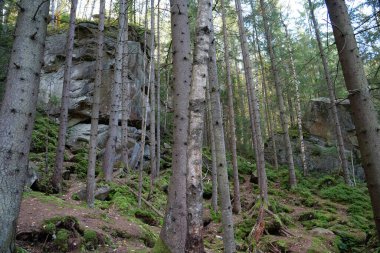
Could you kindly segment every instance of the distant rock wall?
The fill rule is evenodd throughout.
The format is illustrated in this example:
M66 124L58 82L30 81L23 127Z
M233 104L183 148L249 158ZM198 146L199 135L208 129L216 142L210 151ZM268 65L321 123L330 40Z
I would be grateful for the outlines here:
M303 117L303 124L306 158L309 170L313 174L328 174L341 172L341 164L337 149L334 120L332 116L330 99L326 98L316 98L311 100L307 108ZM346 154L349 161L350 168L352 171L351 156L354 163L355 176L360 179L364 179L364 174L363 169L360 163L360 151L358 150L357 141L355 134L355 128L350 113L350 102L346 100L339 103L337 107L343 135L345 143ZM301 169L302 163L300 151L300 147L297 129L291 129L290 131L295 165ZM277 152L277 157L279 164L287 165L283 134L276 132L275 137ZM274 164L273 157L272 138L265 143L265 158L269 163Z

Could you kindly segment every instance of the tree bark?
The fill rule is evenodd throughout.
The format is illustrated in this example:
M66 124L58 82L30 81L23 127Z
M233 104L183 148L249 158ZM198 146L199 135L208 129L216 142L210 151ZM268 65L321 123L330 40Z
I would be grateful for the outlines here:
M155 111L156 104L155 81L155 64L154 60L155 56L154 40L155 36L155 19L154 4L154 0L151 0L151 8L150 12L151 16L150 18L151 24L151 36L150 47L151 51L150 66L149 82L150 92L150 109L151 107L150 116L150 155L151 177L151 190L152 192L155 177L157 172L156 169L156 134L155 130L156 124L156 109Z
M163 227L160 234L160 237L172 253L183 253L185 245L187 229L186 192L184 185L186 185L187 146L188 114L189 96L191 76L191 58L190 35L188 13L188 2L185 0L170 0L171 18L171 23L173 54L173 97L174 119L172 165L173 173L170 182L168 194L168 202Z
M211 36L210 34L211 42L209 56L209 61L208 68L210 89L211 93L212 115L214 133L216 152L216 157L218 172L218 187L221 206L222 219L224 252L236 252L236 247L234 239L233 219L229 187L225 146L222 111L222 107L220 99L220 89L218 81L218 77L216 59L216 54L213 23L211 21Z
M261 9L263 20L267 46L271 62L271 67L275 85L278 105L280 113L280 118L282 130L284 134L284 139L286 155L289 168L289 182L290 188L296 187L297 183L295 172L293 157L293 153L290 140L289 133L289 125L286 118L285 111L285 106L281 84L277 67L277 63L272 44L272 36L271 31L268 24L266 10L264 0L260 0Z
M198 7L195 44L190 93L189 108L188 151L187 170L187 180L186 184L187 192L187 208L188 212L187 219L187 225L188 229L185 252L201 253L204 252L203 237L203 207L202 164L203 128L204 126L206 87L208 75L208 65L210 41L210 30L211 32L210 22L212 18L212 1L208 0L198 0Z
M66 59L65 63L64 76L62 91L61 107L60 111L58 143L56 153L56 157L54 171L52 178L52 185L53 189L57 192L61 192L62 175L63 167L65 146L67 130L68 113L69 101L69 97L71 82L72 55L73 54L75 31L75 24L77 4L78 0L72 0L71 3L70 20L69 29L67 37Z
M218 212L218 181L217 168L216 153L216 149L214 131L212 116L212 107L211 103L210 90L209 83L207 83L207 111L208 129L210 138L211 154L211 162L212 170L211 168L212 178L212 198L211 202L214 212Z
M160 94L161 87L160 80L161 82L160 74L161 76L160 70L161 72L160 65L161 56L160 47L160 10L159 5L160 7L160 0L158 0L157 17L157 70L157 89L156 93L157 109L157 120L156 125L157 129L156 134L156 175L159 175L160 171L161 149L161 92Z
M347 89L349 93L349 99L351 104L352 114L361 153L363 165L373 209L375 222L379 239L380 237L380 162L379 158L380 150L380 135L377 114L373 104L369 89L368 84L352 27L345 2L341 0L326 0L326 3L331 21L334 25L333 30L340 62L342 67L344 77Z
M305 146L304 141L302 126L302 117L301 106L299 88L300 83L296 71L293 58L293 52L292 43L291 43L286 24L283 21L283 25L285 29L285 33L288 46L289 55L290 59L290 70L293 78L294 88L295 86L296 104L296 109L297 123L299 135L300 144L301 158L303 169L303 173L305 177L308 173L308 168L306 158Z
M37 98L40 80L40 73L43 62L45 40L49 7L49 1L41 0L30 1L26 0L19 1L20 12L17 18L17 22L12 50L6 82L6 88L0 111L0 232L0 252L7 253L11 253L15 252L15 240L17 220L19 213L23 189L28 171L28 159L32 133L36 111Z
M320 53L324 71L327 86L330 100L331 106L335 127L337 140L337 144L340 158L342 163L342 168L343 172L344 180L347 185L351 185L351 183L347 157L345 153L345 148L341 129L340 122L336 106L335 100L336 100L334 88L332 80L329 72L327 60L321 41L318 25L317 21L314 14L314 11L311 0L308 0L310 11L315 33L318 46Z
M128 23L128 4L126 4L125 16L124 35L123 57L122 76L122 100L121 107L122 105L121 128L121 159L123 163L124 170L127 171L129 170L128 145L128 121L130 113L130 107L131 103L130 98L130 89L131 89L129 80L128 75L129 70L128 69L129 52L128 51L128 32L129 28Z
M125 5L126 5L125 0L121 0L119 3L119 28L116 48L115 63L114 76L114 80L111 91L109 124L108 136L103 159L103 169L106 181L112 181L113 166L115 161L116 146L117 140L117 132L119 116L120 104L121 100L120 93L122 85L123 53L124 44L125 44L124 40L125 14L126 10Z
M236 138L236 133L235 118L233 96L233 88L231 78L231 69L229 55L229 46L227 37L228 33L226 26L226 10L224 4L224 0L221 0L222 16L223 35L224 53L224 59L226 67L227 82L228 102L229 127L231 147L232 159L233 170L234 192L233 212L236 214L240 213L241 209L240 197L239 180L238 166L237 161Z
M96 74L94 86L94 92L92 104L91 119L90 144L89 142L89 154L88 158L89 160L87 174L87 184L86 188L87 198L87 203L90 208L94 208L94 194L96 186L95 177L95 173L97 153L97 147L98 125L99 119L100 97L100 90L102 82L103 64L103 58L104 38L105 4L105 0L100 0L100 4L98 32L98 37L96 67Z
M252 71L252 65L251 61L249 57L249 53L247 39L244 27L243 20L242 9L240 0L235 0L236 9L238 16L239 34L242 52L245 73L248 93L248 95L251 94L251 99L249 99L249 103L251 103L252 107L251 118L253 118L252 131L253 129L253 142L256 152L256 156L257 172L259 179L260 195L266 204L268 201L268 197L267 180L265 168L264 150L261 131L260 120L260 114L258 106L258 101L254 87L254 79Z

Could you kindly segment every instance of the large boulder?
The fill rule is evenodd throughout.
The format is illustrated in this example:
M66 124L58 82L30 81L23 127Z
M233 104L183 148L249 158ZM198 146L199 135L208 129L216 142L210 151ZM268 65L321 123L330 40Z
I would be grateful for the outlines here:
M97 45L96 41L97 29L97 25L90 23L78 23L76 31L75 44L73 56L73 64L71 76L70 98L69 109L69 125L72 126L81 122L89 122L91 116L92 98L94 90L94 83L96 67L96 57ZM47 37L44 61L45 65L42 71L38 103L39 107L47 111L54 116L59 114L60 101L62 94L65 54L66 33L60 33ZM146 62L148 58L142 50L140 42L133 41L128 41L128 50L129 54L128 67L128 81L131 86L130 98L131 102L130 107L130 122L137 124L142 121L142 111L141 106L142 96L146 96L143 91L148 79L148 72L143 70L144 56ZM100 110L100 121L108 122L111 89L114 75L114 70L116 38L112 36L113 28L107 28L111 31L106 32L103 65L104 70L102 76Z
M334 142L336 139L336 134L334 120L332 111L331 107L332 105L329 98L321 97L312 99L309 104L305 111L303 118L303 126L307 132L313 135L321 138L329 142ZM347 99L342 101L336 101L336 104L341 127L342 133L346 147L350 149L354 146L357 146L357 140L355 134L355 127L352 120L350 112L350 104Z

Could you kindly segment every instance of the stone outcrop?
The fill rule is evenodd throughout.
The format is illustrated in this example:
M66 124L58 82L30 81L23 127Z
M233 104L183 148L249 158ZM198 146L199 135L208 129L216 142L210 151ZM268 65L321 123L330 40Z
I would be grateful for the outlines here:
M310 173L315 174L324 174L339 173L341 169L341 164L337 149L334 125L330 108L330 100L327 98L317 98L311 100L305 112L303 119L304 138L307 162ZM363 169L360 163L360 153L358 149L355 133L355 128L350 113L350 106L348 101L344 100L337 105L342 128L342 133L344 138L347 158L348 158L351 171L352 169L351 161L353 160L354 164L355 178L364 179L364 174ZM291 140L295 164L298 168L302 168L302 163L299 144L298 129L290 129ZM277 157L279 164L287 165L283 136L281 133L275 133L275 138L277 149ZM272 138L265 143L265 157L268 162L272 164L274 163L273 159Z
M79 23L76 30L75 45L73 57L72 80L70 92L69 119L69 125L72 126L82 122L89 122L91 115L91 105L94 86L97 42L96 43L97 25L90 23ZM46 47L44 60L45 64L42 73L39 94L38 104L40 108L47 110L53 115L58 115L62 91L65 54L66 33L59 33L48 37L46 41ZM131 106L130 123L137 124L141 121L142 113L141 108L141 104L143 92L141 92L148 80L148 72L143 68L144 56L147 63L147 58L144 53L140 42L137 42L140 39L131 37L137 41L128 41L129 60L128 65L128 80L131 84L131 96L130 94ZM109 36L111 28L105 31L106 36L105 40L103 68L104 68L101 90L100 122L108 122L110 93L112 85L114 73L114 58L116 41L115 37Z

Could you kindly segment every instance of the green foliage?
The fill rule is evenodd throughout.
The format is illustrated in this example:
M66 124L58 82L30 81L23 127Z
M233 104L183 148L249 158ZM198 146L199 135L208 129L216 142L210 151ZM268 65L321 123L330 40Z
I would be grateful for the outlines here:
M221 213L219 212L215 212L214 210L210 210L211 219L216 223L220 223L221 221Z
M246 159L240 156L237 157L238 167L239 173L243 175L251 175L256 169L256 165L252 163Z
M30 253L28 251L18 246L16 246L16 253Z
M239 239L245 241L247 237L251 231L255 223L255 220L251 218L246 217L246 219L245 219L236 225L235 234L236 239Z
M88 165L88 149L86 148L80 148L75 154L74 159L73 157L73 162L75 162L74 171L78 176L79 179L83 179L86 178ZM96 174L98 174L99 170L98 171L97 169Z

